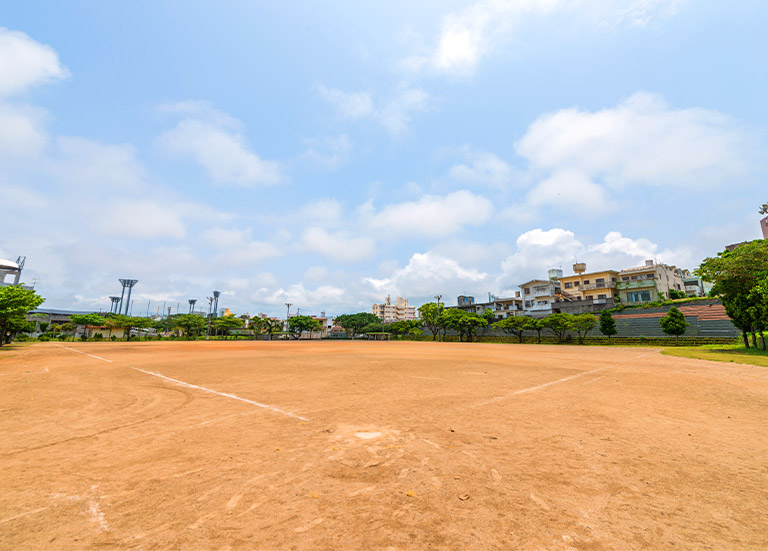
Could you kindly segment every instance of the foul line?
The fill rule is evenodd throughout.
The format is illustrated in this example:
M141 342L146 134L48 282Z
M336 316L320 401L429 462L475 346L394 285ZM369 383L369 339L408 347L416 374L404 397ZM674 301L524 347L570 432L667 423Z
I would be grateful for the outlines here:
M304 421L309 421L306 418L293 413L282 410L269 405L260 403L255 401L243 398L233 394L220 392L207 388L195 385L165 376L161 374L136 368L131 366L130 368L137 371L160 378L183 387L195 389L220 396L229 398L240 401L281 414Z
M474 405L473 408L478 407L519 395L531 392L568 381L591 374L603 371L609 367L602 367L560 379L514 392L504 396L499 396Z
M97 359L105 362L112 363L112 360L106 359L99 356L94 355L83 352L76 349L61 345L57 344L54 346L58 346L78 353Z

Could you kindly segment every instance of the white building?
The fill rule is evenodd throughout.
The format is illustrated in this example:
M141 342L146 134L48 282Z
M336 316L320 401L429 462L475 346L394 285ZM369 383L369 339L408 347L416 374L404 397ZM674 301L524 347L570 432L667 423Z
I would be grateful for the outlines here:
M398 321L414 320L417 319L416 314L416 307L408 305L408 300L402 297L397 297L395 304L392 304L389 295L385 300L384 304L374 304L372 307L372 313L377 316L385 323L390 323Z
M531 317L545 317L553 313L553 305L559 301L558 296L561 292L561 286L559 280L562 275L562 270L549 270L549 280L534 279L520 285L524 314Z

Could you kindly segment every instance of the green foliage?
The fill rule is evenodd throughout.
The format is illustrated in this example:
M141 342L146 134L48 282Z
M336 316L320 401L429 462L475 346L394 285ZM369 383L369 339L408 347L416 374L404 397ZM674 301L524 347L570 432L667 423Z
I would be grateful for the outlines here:
M15 332L10 326L13 324L18 327L19 323L26 323L26 314L30 311L38 307L44 302L43 298L36 294L34 290L25 289L19 286L9 285L4 287L0 287L0 346L9 342Z
M260 324L264 332L265 332L269 335L269 339L272 340L272 335L281 331L282 331L283 323L281 320L270 318L262 318Z
M422 325L420 320L402 320L389 324L386 329L392 334L401 336L408 334L414 335L417 330L421 333L420 327Z
M362 328L362 333L366 334L370 333L374 333L389 332L387 327L386 327L380 322L375 322L369 324Z
M496 329L509 334L514 335L518 338L520 343L522 343L524 339L524 331L530 328L530 319L520 316L512 316L496 322L492 325Z
M573 316L574 315L561 313L555 313L548 316L542 320L543 327L551 331L554 336L558 338L558 342L562 342L571 327Z
M676 307L672 307L664 317L659 320L663 332L668 335L674 335L676 339L676 344L677 344L679 336L684 334L689 324L686 320L684 315Z
M543 319L528 318L527 322L526 329L537 332L538 342L541 345L541 333L545 326Z
M685 293L685 292L673 289L669 289L669 296L671 300L684 299L688 297Z
M763 203L765 204L762 204L758 211L760 215L768 214L768 203Z
M460 341L465 340L471 342L478 331L488 326L488 321L484 318L476 313L463 311L456 308L444 309L440 317L440 323L443 327L457 331Z
M243 320L232 315L227 316L219 317L213 321L213 325L216 330L216 333L223 332L226 336L231 330L235 329L242 328L244 324Z
M441 319L441 315L444 311L444 305L441 303L431 302L433 303L425 303L418 309L422 323L432 334L433 340L437 339L440 333L440 331L445 329Z
M614 318L608 310L604 310L600 312L599 323L599 331L603 334L607 336L610 342L610 337L617 334L618 332Z
M584 338L590 331L594 329L597 324L597 319L593 314L586 313L578 315L574 315L570 320L570 326L569 328L577 333L580 345L584 343Z
M200 335L207 323L206 319L202 316L195 314L182 314L172 318L174 321L174 328L182 329L182 331L188 338Z
M301 334L306 331L306 332L319 331L321 328L321 323L320 321L309 316L302 315L298 315L293 317L289 318L289 325L288 329L295 339L300 338Z
M363 328L372 323L380 323L380 318L372 313L361 312L361 313L341 315L335 318L335 323L344 328L347 333L352 335L353 339L358 334L363 334Z

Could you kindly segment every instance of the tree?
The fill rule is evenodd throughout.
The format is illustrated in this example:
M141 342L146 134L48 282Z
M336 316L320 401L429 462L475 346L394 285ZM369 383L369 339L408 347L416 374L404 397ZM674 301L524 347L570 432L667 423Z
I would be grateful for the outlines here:
M389 324L387 328L392 334L400 336L408 334L414 334L414 330L420 330L421 324L421 320L401 320Z
M114 324L114 327L122 328L125 332L126 340L130 340L130 334L133 329L146 329L152 327L155 322L151 318L137 317L132 317L122 314L111 315L111 319Z
M542 319L528 318L527 320L526 329L537 332L537 342L541 345L541 332L545 327Z
M302 333L306 331L310 333L311 338L311 331L319 331L321 328L321 323L320 321L309 316L301 315L290 317L288 330L295 339L299 339Z
M197 336L202 332L206 325L206 319L202 316L195 314L184 314L175 316L174 321L175 327L181 329L185 335L189 338L193 336Z
M689 324L686 320L684 315L676 307L672 307L664 317L660 319L660 324L664 333L668 335L674 335L676 339L675 343L677 346L679 336L684 334Z
M617 334L618 332L614 318L608 310L604 310L600 312L599 325L599 331L603 334L607 336L610 344L610 337Z
M269 336L269 339L271 342L273 334L281 331L283 324L284 323L280 320L272 318L263 318L261 324L264 330Z
M578 315L574 315L570 321L570 329L577 332L579 343L583 345L585 336L597 325L597 320L593 314L585 313Z
M73 341L77 330L80 326L88 326L103 327L105 324L105 319L101 316L92 312L91 314L76 314L71 316L71 322L75 325L75 329L73 332Z
M380 323L381 321L379 317L371 313L360 312L361 313L341 315L335 318L335 322L339 325L344 328L347 333L351 333L353 338L358 334L361 334L364 327L372 323Z
M465 339L469 342L472 341L478 330L488 326L488 322L483 317L473 312L468 312L454 308L444 310L440 316L442 325L447 328L455 330L459 335L460 341Z
M729 316L737 327L741 329L745 347L749 348L748 332L752 332L753 344L756 344L755 332L757 329L755 323L759 325L761 321L754 318L760 311L759 305L753 302L760 296L752 293L753 289L768 276L768 240L759 239L742 244L732 251L721 252L715 257L705 259L695 273L704 280L713 283L712 294L720 298Z
M759 214L765 215L763 214L768 214L768 203L763 203L765 204L762 204L759 210Z
M444 307L442 303L425 303L418 309L422 322L432 334L432 340L437 340L440 332L444 328L440 317L444 310Z
M30 311L40 306L45 300L32 290L25 289L19 286L9 285L4 287L0 287L0 346L9 342L14 335L14 331L10 327L12 323L16 325L26 320L26 314Z
M521 344L524 340L524 331L529 329L530 319L520 316L510 316L493 324L494 328L509 334L517 336Z
M679 299L683 299L687 298L687 296L685 292L673 289L669 289L669 298L673 300Z
M212 321L217 334L220 330L226 335L230 333L231 330L241 328L243 327L244 322L242 319L238 318L233 315L229 315L225 316L219 317Z
M573 317L571 314L557 313L553 313L542 320L544 328L549 329L558 340L558 342L563 342L564 339L571 327L571 321Z
M388 328L384 326L381 322L374 322L369 324L362 328L361 332L365 334L374 333L380 333L385 332L389 333Z

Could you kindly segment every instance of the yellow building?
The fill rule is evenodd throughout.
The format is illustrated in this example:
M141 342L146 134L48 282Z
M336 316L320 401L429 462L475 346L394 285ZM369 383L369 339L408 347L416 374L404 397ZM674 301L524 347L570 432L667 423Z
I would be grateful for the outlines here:
M374 304L372 307L372 313L382 319L383 323L390 323L398 321L412 320L416 320L416 307L408 305L408 300L402 297L397 297L395 304L392 304L388 295L384 304Z
M616 297L618 293L617 286L619 279L619 272L614 270L608 270L586 273L586 264L582 263L573 264L575 275L560 277L561 289L563 300L592 301L599 304Z

